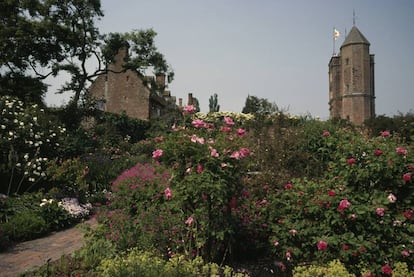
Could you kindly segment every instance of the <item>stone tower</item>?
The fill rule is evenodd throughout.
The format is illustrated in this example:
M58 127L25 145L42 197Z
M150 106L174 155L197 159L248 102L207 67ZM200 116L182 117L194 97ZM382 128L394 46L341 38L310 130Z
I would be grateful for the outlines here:
M358 29L357 27L353 26L340 48L339 54L332 57L329 63L329 106L331 119L347 119L351 122L358 125L362 124L366 120L375 116L375 98L374 75L374 55L369 52L370 43Z

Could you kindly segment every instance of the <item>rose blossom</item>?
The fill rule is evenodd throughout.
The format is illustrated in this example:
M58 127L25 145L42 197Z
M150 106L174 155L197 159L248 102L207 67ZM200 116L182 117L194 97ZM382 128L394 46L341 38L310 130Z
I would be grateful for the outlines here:
M332 197L336 195L334 194L336 194L334 190L330 190L328 193L328 195Z
M244 136L246 134L246 130L241 128L240 128L236 130L236 133L240 136Z
M379 156L383 154L383 152L381 150L377 149L375 151L374 149L374 154L375 156Z
M194 219L194 218L190 216L190 218L189 216L185 222L186 225L191 225L193 223Z
M340 201L338 208L339 211L342 211L350 207L351 203L346 199L344 199Z
M390 132L388 131L382 131L381 134L382 137L386 137L390 136Z
M319 251L323 251L327 250L328 245L327 242L321 240L321 242L320 240L317 244L317 248Z
M411 179L411 173L406 173L403 175L403 179L405 182L409 182Z
M406 250L402 250L404 251L401 251L402 256L407 257L411 256L410 255L410 252Z
M190 114L194 112L195 112L196 108L194 107L196 106L190 105L183 107L183 113L186 114Z
M383 208L376 208L376 214L382 217L382 215L383 217L385 213L385 209Z
M397 153L402 155L406 155L408 152L408 150L404 148L398 147L397 146L396 151Z
M403 216L407 219L410 219L414 214L414 212L410 210L407 210L403 212Z
M211 156L216 158L220 156L219 155L218 151L214 148L211 147L210 150L210 154Z
M203 172L203 166L200 164L198 164L197 167L197 173L200 174Z
M330 136L330 132L326 130L324 130L322 134L322 136L326 137L329 136Z
M164 191L165 196L167 200L170 200L172 197L172 192L170 188L168 186Z
M227 125L230 126L234 125L234 120L233 122L232 118L228 117L224 117L224 120Z
M291 183L287 183L285 186L285 189L288 190L292 189L292 187L293 187Z
M163 155L163 151L162 149L158 149L152 152L152 156L155 160L156 159L162 156Z
M386 265L382 266L382 273L386 274L387 275L391 275L392 273L392 269L388 264L384 264Z
M389 202L391 203L395 203L397 199L395 195L391 193L390 193L387 198L388 198Z
M356 159L354 158L349 158L347 161L348 165L351 165L355 163L356 161Z
M204 121L200 119L196 119L192 121L192 125L196 128L202 128L206 126L204 125L206 125Z

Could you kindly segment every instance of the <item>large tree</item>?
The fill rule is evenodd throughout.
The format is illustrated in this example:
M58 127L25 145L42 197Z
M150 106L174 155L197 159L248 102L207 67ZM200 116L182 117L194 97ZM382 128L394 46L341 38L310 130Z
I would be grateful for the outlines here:
M246 99L245 105L243 109L242 108L242 113L266 114L272 114L278 112L279 112L279 110L278 106L274 103L269 102L267 99L263 98L259 98L255 96L248 95Z
M103 15L100 0L8 0L0 2L0 94L10 94L18 96L24 100L28 98L32 99L37 97L36 102L40 101L47 90L42 81L50 75L56 76L62 71L69 73L71 77L70 81L66 82L58 92L73 91L73 97L68 107L69 112L76 109L89 84L98 76L107 73L107 64L112 61L119 48L124 45L129 45L131 54L122 71L132 68L142 73L151 68L155 73L164 73L170 82L174 76L163 55L155 47L154 39L157 33L153 29L111 34L104 36L100 34L95 24ZM26 84L19 88L20 83Z
M57 74L61 65L65 60L87 56L96 48L94 44L98 38L98 33L94 25L94 21L103 15L99 0L9 0L0 2L0 94L8 94L13 93L26 101L26 97L20 95L30 94L29 100L41 101L42 97L46 91L42 81L52 74ZM27 85L31 82L34 86L15 87L16 83L20 83L23 79Z

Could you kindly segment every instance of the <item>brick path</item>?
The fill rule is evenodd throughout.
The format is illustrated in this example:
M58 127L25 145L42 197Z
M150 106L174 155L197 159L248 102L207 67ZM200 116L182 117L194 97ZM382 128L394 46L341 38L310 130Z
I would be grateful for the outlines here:
M83 244L83 237L81 232L77 226L63 231L54 233L46 237L26 242L20 243L3 253L0 253L0 276L16 276L20 273L23 273L35 267L41 266L47 263L48 260L53 261L59 259L62 255L71 253L79 249ZM96 218L92 218L85 222L91 224L92 226L96 224Z

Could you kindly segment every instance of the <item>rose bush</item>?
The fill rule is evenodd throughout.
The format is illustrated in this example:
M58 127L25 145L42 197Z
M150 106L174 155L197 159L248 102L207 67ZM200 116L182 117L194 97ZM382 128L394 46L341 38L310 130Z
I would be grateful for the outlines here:
M387 133L371 139L362 134L346 129L342 129L328 135L320 133L321 147L336 145L336 150L331 153L328 169L323 178L311 180L301 178L293 180L286 188L275 186L269 197L269 212L273 233L270 241L276 256L281 263L296 265L302 262L318 261L324 263L338 258L342 262L354 273L358 272L358 265L367 268L374 274L389 274L395 262L407 262L412 268L412 263L408 263L414 252L414 231L413 224L414 187L412 179L407 177L413 175L414 153L411 147L403 144L398 139Z

